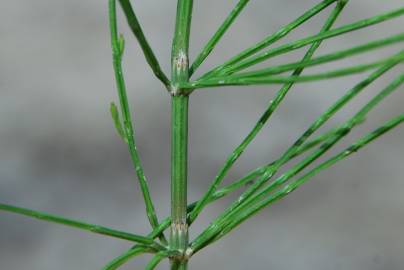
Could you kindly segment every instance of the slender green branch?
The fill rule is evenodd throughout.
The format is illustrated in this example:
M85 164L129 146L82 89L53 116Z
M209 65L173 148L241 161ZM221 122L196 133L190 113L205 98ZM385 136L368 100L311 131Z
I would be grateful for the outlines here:
M277 108L293 85L293 83L288 83L279 91L276 97L269 105L268 109L267 109L253 128L238 147L234 150L220 170L214 181L209 188L203 197L198 203L195 208L191 213L189 217L189 222L193 222L202 211L205 206L211 199L220 184L230 169L248 146L255 138L269 119L272 114ZM332 26L345 6L343 5L338 5L329 16L321 30L323 32L328 31ZM302 61L310 60L322 42L320 41L313 44L304 56ZM299 68L294 71L293 75L297 77L302 73L304 68Z
M197 57L191 66L189 72L191 77L195 70L200 66L213 50L217 44L238 16L246 6L250 0L240 0L225 20L212 37L204 47Z
M162 70L158 61L145 36L136 15L130 2L130 0L119 0L120 4L125 15L129 26L137 40L145 56L146 60L157 78L169 89L170 84L169 80Z
M332 53L317 57L307 61L295 62L271 67L249 72L239 73L236 75L229 77L261 77L271 75L278 74L298 68L305 68L326 63L337 60L340 60L354 55L359 54L365 53L369 51L404 41L404 33L402 33L388 38L382 39L368 43L348 49Z
M404 122L404 114L392 119L377 129L362 138L343 151L317 166L304 175L272 194L268 196L263 200L242 212L230 223L225 227L215 239L215 241L224 236L244 221L252 216L262 209L288 195L320 172L334 165L338 162L355 153L371 142Z
M105 227L97 225L87 223L80 221L69 219L62 217L28 209L5 204L0 204L0 210L26 216L45 221L49 222L63 225L87 231L94 233L112 237L130 241L137 242L144 245L151 246L155 248L160 247L152 238L137 235L125 232L120 231Z
M232 70L240 70L255 65L275 56L293 51L301 48L319 40L323 40L331 38L354 31L367 27L404 15L404 8L400 8L386 13L345 25L323 33L305 38L292 42L286 44L269 50L252 57L231 65L227 64L221 68L209 73L209 76L218 75L230 74ZM205 75L201 77L203 78L209 77Z
M338 0L325 0L313 7L307 11L301 16L292 22L283 27L275 33L267 37L260 42L249 48L243 51L221 65L215 68L201 77L202 78L208 77L213 74L220 73L223 68L230 66L243 60L253 55L263 49L267 47L286 36L292 31L319 13ZM345 4L346 1L340 1L340 2Z
M184 86L191 89L212 87L231 86L260 85L277 84L292 83L290 82L299 83L310 82L353 75L366 72L387 64L400 63L404 61L404 52L399 54L382 60L375 61L367 64L363 64L354 66L316 74L303 76L274 76L252 77L243 77L236 75L219 79L213 79L190 83Z
M154 270L162 260L166 258L168 256L164 253L166 252L160 252L153 256L153 257L150 261L145 268L145 270Z
M109 0L109 9L111 38L111 42L113 53L113 63L115 74L123 121L124 136L127 142L132 161L137 175L146 206L146 212L152 228L156 228L159 225L154 206L150 194L146 178L144 172L136 146L134 134L134 130L131 118L125 83L122 70L123 38L118 38L116 11L116 4L115 0ZM164 235L161 235L161 239L164 243L165 241Z
M139 246L135 248L130 250L129 250L123 254L116 258L103 268L103 270L115 270L119 268L119 267L123 265L131 259L137 256L147 253L155 253L154 251L149 248L143 246Z
M168 217L164 219L163 220L159 225L157 228L156 228L150 233L146 236L152 239L154 239L161 236L168 227L170 227L171 223L171 219L172 218ZM131 246L131 250L141 247L142 246L137 244L132 247Z

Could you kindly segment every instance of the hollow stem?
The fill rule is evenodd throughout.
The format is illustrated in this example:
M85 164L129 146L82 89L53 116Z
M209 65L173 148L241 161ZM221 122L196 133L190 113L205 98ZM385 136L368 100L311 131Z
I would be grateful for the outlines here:
M193 0L178 0L175 30L172 51L172 72L171 76L172 80L171 92L172 96L172 118L171 123L172 127L171 150L171 231L169 243L170 249L179 253L181 255L170 257L171 270L187 270L188 260L185 254L188 247L187 201L187 166L188 126L188 104L189 98L188 93L185 92L178 86L189 81L189 59L188 55L190 30L193 4Z

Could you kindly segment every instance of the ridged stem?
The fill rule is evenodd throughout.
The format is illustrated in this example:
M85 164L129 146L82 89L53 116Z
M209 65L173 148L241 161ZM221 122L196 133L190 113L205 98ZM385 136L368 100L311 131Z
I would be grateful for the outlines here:
M169 245L171 250L178 252L179 256L171 257L170 260L172 270L187 270L188 260L185 254L188 247L187 201L187 161L188 155L187 151L188 141L188 106L189 96L178 86L189 81L189 59L188 55L189 47L189 41L193 4L193 0L178 0L175 30L172 48L172 72L171 76L172 80L171 92L172 96L172 115L171 126L172 124L171 151L171 231Z
M188 96L179 95L172 98L172 131L171 170L171 213L172 223L171 227L170 248L182 252L186 250L188 243L187 205L187 148L188 126Z

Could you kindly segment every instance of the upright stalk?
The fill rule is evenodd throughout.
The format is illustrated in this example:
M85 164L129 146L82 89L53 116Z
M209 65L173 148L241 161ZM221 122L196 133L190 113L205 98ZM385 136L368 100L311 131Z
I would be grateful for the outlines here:
M170 248L184 254L188 246L188 235L187 212L187 148L188 126L188 96L180 95L172 97L172 147L171 158L172 162L171 177L171 216L172 220L170 240ZM177 258L177 261L183 261L183 258ZM173 269L187 269L185 268L177 268L173 267Z
M172 221L170 239L169 244L171 249L177 251L182 255L170 258L172 270L187 270L188 259L186 253L188 246L187 202L187 166L188 124L188 110L189 92L184 91L178 86L189 81L189 60L188 56L189 46L189 39L193 4L193 0L178 0L176 22L172 51L172 72L171 76L172 80L171 90L172 98L172 117L171 182L171 217Z

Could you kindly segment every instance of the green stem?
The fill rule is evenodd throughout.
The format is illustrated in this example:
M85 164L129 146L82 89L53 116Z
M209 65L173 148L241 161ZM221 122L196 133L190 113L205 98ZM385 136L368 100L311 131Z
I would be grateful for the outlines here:
M172 97L172 154L171 158L172 162L171 180L171 213L172 223L170 243L170 249L184 251L186 250L188 242L188 225L186 221L187 213L187 148L188 126L188 96L183 96L181 95Z
M177 87L180 83L188 82L189 78L189 42L191 23L193 3L193 0L178 0L177 9L177 14L175 31L173 43L172 48L172 81L173 87ZM179 94L180 89L173 89L173 94L175 95Z
M178 0L177 5L177 10L176 21L171 60L172 66L172 72L171 76L172 80L171 92L172 96L172 115L171 126L172 124L171 152L171 231L169 243L170 250L176 251L181 255L170 258L171 270L183 270L187 269L188 259L185 255L188 245L187 203L187 185L188 133L188 106L189 96L178 86L189 81L189 42L193 4L193 0Z
M250 0L240 0L222 24L215 33L202 50L195 60L190 68L190 75L192 75L196 70L204 61L209 55L223 36L238 16L246 6Z
M124 47L124 41L122 37L118 38L118 33L116 11L116 0L109 0L109 13L110 25L111 43L113 54L113 65L115 73L116 83L120 102L121 112L123 120L123 134L128 145L129 150L133 165L135 169L146 206L146 210L149 221L153 229L159 226L159 224L155 209L149 190L146 177L143 168L137 149L135 140L134 129L132 122L124 77L122 67L122 58ZM160 235L160 239L164 244L166 241L164 235Z

